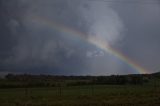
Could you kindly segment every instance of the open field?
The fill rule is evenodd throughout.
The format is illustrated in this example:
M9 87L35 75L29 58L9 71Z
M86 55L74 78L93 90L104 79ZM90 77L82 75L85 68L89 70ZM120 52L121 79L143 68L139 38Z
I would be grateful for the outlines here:
M18 88L4 89L0 89L0 106L160 106L160 88L159 86L141 85L88 85L86 86L80 86L60 87L55 87L35 88Z

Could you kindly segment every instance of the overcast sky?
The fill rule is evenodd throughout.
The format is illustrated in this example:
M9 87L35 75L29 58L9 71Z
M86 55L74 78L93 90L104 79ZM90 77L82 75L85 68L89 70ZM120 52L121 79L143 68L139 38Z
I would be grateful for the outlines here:
M102 41L104 45L108 44L117 51L119 51L136 63L141 67L146 69L146 72L151 73L160 70L160 0L154 0L108 0L111 2L103 2L106 0L0 0L0 74L11 73L22 73L45 74L77 75L100 75L123 74L137 74L139 70L137 70L111 53L89 42L91 38ZM71 30L83 34L70 33ZM70 31L64 31L66 27ZM56 22L58 24L51 25ZM79 39L81 38L86 40ZM63 28L59 27L63 26ZM55 26L60 25L62 26Z

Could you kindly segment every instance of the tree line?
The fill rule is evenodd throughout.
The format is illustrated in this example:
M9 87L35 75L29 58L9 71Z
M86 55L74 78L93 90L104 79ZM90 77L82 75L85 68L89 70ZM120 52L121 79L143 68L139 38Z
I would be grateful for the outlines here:
M0 79L0 88L15 88L32 87L48 87L65 86L72 86L89 85L93 85L91 84L100 85L124 85L128 84L137 85L143 85L141 84L147 83L154 78L159 78L159 74L142 74L124 75L120 75L102 76L65 76L47 75L35 75L25 74L19 75L11 74L7 74L5 77Z

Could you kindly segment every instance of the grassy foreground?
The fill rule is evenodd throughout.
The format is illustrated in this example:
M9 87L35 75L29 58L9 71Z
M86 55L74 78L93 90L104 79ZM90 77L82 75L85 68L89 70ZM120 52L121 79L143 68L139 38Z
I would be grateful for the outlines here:
M160 87L151 86L147 85L118 85L88 85L86 86L81 86L65 87L35 88L27 88L29 89L22 88L2 89L0 89L0 106L160 106Z

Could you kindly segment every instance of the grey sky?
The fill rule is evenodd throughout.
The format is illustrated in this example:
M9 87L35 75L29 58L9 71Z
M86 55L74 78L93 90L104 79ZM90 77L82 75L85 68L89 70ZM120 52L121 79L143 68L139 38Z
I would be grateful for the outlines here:
M120 51L141 66L147 69L148 72L157 72L160 68L160 35L160 4L158 0L149 1L141 0L143 1L130 0L135 3L122 3L129 0L124 0L121 2L107 2L87 0L38 0L0 0L0 70L2 74L10 72L17 73L32 73L37 74L41 73L50 74L79 75L101 75L138 73L135 69L119 59L112 54L108 53L88 42L89 39L95 38L105 44L108 43L114 48ZM64 33L63 31L54 29L51 26L43 25L42 22L30 17L40 17L47 21L47 20L56 22L63 25L68 28L84 33L83 37L87 40L86 41L82 41L75 37L70 37L69 33Z

